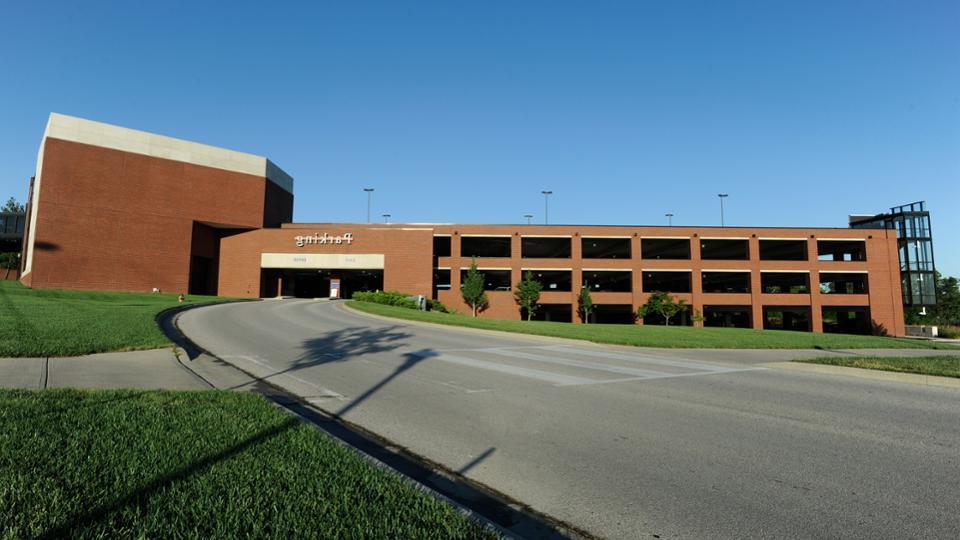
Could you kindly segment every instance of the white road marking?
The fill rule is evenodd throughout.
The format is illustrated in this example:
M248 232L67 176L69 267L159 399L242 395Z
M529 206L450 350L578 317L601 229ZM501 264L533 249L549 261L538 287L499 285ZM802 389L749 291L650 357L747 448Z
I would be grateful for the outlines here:
M571 376L533 369L520 367L455 355L430 353L431 354L416 355L426 360L437 360L464 366L540 380L559 386L596 382L592 379Z
M541 349L601 358L624 360L644 364L653 364L698 370L717 373L756 370L764 368L733 368L712 364L708 364L691 360L672 360L656 357L615 353L584 349L576 349L571 347L550 345Z
M552 357L511 350L504 348L502 349L488 349L484 351L490 353L514 358L525 359L540 362L591 370L625 375L629 375L640 378L650 378L664 376L667 373L661 372L637 369L594 362L588 362L556 357Z

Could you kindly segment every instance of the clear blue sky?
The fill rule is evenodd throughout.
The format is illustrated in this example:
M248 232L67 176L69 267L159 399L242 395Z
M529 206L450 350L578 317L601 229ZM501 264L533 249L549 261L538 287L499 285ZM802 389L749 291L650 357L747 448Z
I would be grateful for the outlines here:
M24 198L47 114L55 111L268 156L295 177L296 221L364 221L367 207L362 187L375 186L374 215L391 212L394 221L516 223L527 213L543 218L542 189L552 189L551 223L661 224L672 211L675 224L718 225L717 192L727 192L728 225L845 226L847 214L877 211L925 198L933 212L937 266L947 274L960 275L960 4L957 0L937 2L518 2L514 1L339 3L223 2L127 2L5 2L0 17L0 195Z

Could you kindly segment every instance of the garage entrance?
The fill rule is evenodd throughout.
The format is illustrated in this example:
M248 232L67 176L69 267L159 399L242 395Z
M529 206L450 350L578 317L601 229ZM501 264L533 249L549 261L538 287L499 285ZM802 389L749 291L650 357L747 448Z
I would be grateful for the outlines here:
M261 282L263 289L261 296L266 297L275 297L279 288L280 295L302 298L326 298L330 296L331 283L339 280L340 298L350 299L354 292L383 290L383 270L325 269L262 269Z

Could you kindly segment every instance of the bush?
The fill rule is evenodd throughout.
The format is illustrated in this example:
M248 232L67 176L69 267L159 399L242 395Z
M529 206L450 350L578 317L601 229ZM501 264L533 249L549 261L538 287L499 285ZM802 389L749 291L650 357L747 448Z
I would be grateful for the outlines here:
M450 311L443 303L438 300L428 300L428 309L431 311L437 311L443 313L450 313Z
M938 326L938 336L943 338L950 339L960 339L960 326L951 326Z
M361 301L389 305L413 309L417 309L416 301L407 294L396 291L376 291L374 292L357 292L352 295L352 299Z

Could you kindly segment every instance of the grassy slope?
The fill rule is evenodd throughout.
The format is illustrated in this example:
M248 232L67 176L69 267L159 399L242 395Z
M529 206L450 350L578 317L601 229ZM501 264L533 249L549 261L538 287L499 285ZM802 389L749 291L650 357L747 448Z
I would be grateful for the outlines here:
M169 342L156 325L154 316L162 310L179 304L175 294L156 294L29 289L16 282L0 281L0 357L29 356L66 356L118 350L146 349L167 346ZM189 296L189 302L210 301L216 297Z
M828 349L851 348L950 348L952 347L925 341L867 336L765 330L761 331L746 329L678 327L627 325L580 325L564 323L529 321L506 321L432 312L426 312L365 302L350 301L350 306L364 312L398 318L458 326L585 340L596 342L637 346L672 348L744 348L753 349L776 348L824 348Z
M801 362L889 371L960 378L960 356L931 356L927 357L823 357L811 359L795 360Z
M390 472L381 469L254 395L224 392L48 391L0 391L0 538L73 535L78 537L221 538L246 537L301 538L381 537L386 538L471 538L491 535L453 509Z

